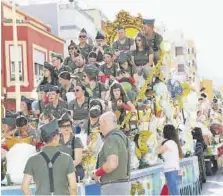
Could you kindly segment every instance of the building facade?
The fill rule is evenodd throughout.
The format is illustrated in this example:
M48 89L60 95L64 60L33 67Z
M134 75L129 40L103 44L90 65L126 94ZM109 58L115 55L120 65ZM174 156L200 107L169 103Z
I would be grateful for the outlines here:
M97 29L103 29L105 24L108 20L108 19L100 10L96 9L85 9L84 11L90 15L94 20L95 26L96 24Z
M205 88L205 92L207 95L209 100L213 100L213 95L214 97L213 90L213 81L212 80L204 79L201 81L200 82L200 86Z
M94 20L90 15L80 8L76 2L70 2L67 0L66 1L48 2L43 1L39 0L41 1L36 1L31 4L27 5L21 5L20 8L28 13L29 13L43 21L51 26L54 34L65 40L64 50L65 56L68 55L67 47L72 39L76 43L78 43L78 37L81 30L83 27L87 30L89 42L93 41L96 35L97 31L97 27ZM50 9L50 14L48 13Z
M16 9L17 26L18 48L18 62L19 66L20 86L20 90L21 94L27 97L31 97L32 92L37 86L42 76L41 69L45 61L50 61L50 57L53 52L60 54L64 54L64 40L52 35L50 26L45 24L37 19L25 13L18 9ZM15 55L14 57L15 49L13 39L12 14L12 9L11 4L9 4L1 1L1 16L3 20L1 21L2 39L2 63L1 71L2 83L2 96L5 96L7 99L6 108L15 109Z
M170 68L176 70L177 73L182 80L186 80L190 78L195 82L197 75L197 66L196 55L197 57L195 44L193 40L189 40L185 39L184 34L180 31L165 31L164 35L164 39L169 41L171 45L170 62L171 60L170 67Z

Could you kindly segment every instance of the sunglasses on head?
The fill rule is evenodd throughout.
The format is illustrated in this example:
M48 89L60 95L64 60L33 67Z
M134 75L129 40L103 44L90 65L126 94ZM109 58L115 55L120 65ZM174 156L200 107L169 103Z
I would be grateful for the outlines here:
M79 38L86 38L86 35L80 35Z
M66 125L61 125L58 127L63 128L68 128L72 126L69 124L64 124Z

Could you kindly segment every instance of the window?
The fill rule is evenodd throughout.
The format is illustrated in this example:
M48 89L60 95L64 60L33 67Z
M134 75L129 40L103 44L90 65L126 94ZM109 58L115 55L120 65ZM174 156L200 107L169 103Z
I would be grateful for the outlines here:
M34 63L34 67L35 73L34 71L35 77L34 85L37 86L41 80L42 78L42 70L45 60L45 52L40 51L36 49L34 49L33 58Z
M15 52L15 47L12 45L11 44L9 50L10 48L10 75L11 81L15 81L15 54L14 56ZM19 77L20 81L23 81L23 71L22 56L22 46L20 45L18 45L18 59L19 73Z
M60 30L68 30L77 29L77 26L75 25L67 25L65 26L60 26Z
M190 54L190 48L188 48L188 54Z
M185 67L184 64L178 64L178 72L182 72L181 73L185 71Z
M175 48L176 56L183 55L184 54L184 50L183 47L177 47Z

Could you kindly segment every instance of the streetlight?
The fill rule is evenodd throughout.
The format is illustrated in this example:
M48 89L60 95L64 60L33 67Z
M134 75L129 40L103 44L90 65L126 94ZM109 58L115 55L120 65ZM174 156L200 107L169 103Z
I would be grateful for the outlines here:
M15 69L15 93L16 107L16 111L19 111L20 109L20 103L21 99L20 92L20 76L19 71L18 54L18 43L17 30L16 13L16 5L15 0L12 0L12 11L13 27L13 39L14 51L15 63L14 61Z

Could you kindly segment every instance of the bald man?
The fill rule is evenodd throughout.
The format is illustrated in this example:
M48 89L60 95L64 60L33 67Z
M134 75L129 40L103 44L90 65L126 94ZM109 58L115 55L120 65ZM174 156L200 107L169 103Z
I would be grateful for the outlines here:
M101 195L130 195L130 190L131 186L129 182L130 170L130 162L129 143L128 139L121 130L117 129L117 120L115 114L112 112L106 112L100 117L99 121L101 133L104 135L104 142L101 150L98 155L96 170L93 175L93 178L97 181L101 183Z

